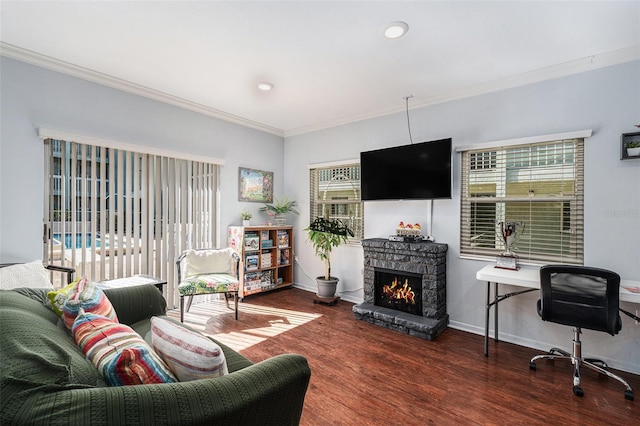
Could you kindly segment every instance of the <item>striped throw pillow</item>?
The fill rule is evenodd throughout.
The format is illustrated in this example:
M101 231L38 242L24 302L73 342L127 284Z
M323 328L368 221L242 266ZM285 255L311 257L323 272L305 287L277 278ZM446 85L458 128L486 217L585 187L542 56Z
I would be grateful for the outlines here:
M168 320L157 317L151 317L151 337L152 345L157 354L162 358L180 381L188 381L206 378L215 378L228 374L228 370L225 356L220 346L207 337Z
M90 313L106 317L118 322L116 313L111 303L102 290L93 282L89 282L86 278L82 278L76 284L67 294L67 298L63 306L63 313L62 317L67 328L71 330L77 315L81 308L86 313Z
M178 381L167 366L143 339L129 326L115 322L109 318L84 312L81 308L72 328L72 334L76 343L82 350L88 359L93 363L109 385L113 386L164 383L170 383Z

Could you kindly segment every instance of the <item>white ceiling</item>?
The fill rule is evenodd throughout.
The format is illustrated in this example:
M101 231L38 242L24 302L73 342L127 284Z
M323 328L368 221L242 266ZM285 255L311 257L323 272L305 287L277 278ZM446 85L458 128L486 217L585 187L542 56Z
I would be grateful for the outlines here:
M27 61L284 136L404 110L405 96L413 95L408 104L413 108L640 58L640 2L606 1L532 2L348 1L263 1L259 2L177 1L151 2L108 1L1 1L0 44L2 55ZM402 39L388 40L382 36L383 26L397 19L408 23L411 29ZM276 87L266 94L255 87L259 81L271 81Z

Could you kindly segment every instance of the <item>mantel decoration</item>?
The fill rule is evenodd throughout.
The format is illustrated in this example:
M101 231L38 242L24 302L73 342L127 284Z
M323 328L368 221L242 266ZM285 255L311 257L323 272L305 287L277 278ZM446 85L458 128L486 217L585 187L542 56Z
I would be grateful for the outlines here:
M330 256L332 249L348 241L349 237L353 237L354 233L348 225L338 219L326 219L322 217L317 217L305 230L308 234L308 239L314 247L316 256L325 263L325 271L324 276L320 276L316 278L318 289L317 296L321 298L334 298L339 278L331 276L331 271Z
M269 222L274 221L275 225L281 226L286 224L286 215L290 213L295 214L299 214L299 212L296 208L298 202L290 200L285 196L281 198L276 198L273 203L265 203L265 205L258 210L261 212L266 212L269 217Z
M634 159L640 159L640 132L634 132L632 133L628 133L622 134L621 139L621 160Z
M239 170L239 201L258 202L262 202L269 203L273 201L273 172L264 171L255 169L244 168L240 167Z

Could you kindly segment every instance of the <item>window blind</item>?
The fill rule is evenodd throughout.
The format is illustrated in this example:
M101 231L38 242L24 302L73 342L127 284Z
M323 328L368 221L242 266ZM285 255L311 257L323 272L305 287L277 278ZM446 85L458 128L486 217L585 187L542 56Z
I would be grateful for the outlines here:
M505 249L497 231L500 221L524 222L524 229L513 249L522 262L583 264L584 223L583 219L584 189L583 159L584 155L584 139L572 139L463 151L461 164L461 210L460 239L461 255L477 258L493 258Z
M358 240L363 238L363 204L360 198L360 164L340 164L335 166L310 168L310 222L319 217L339 219L349 226Z
M176 261L181 252L190 248L217 247L217 201L219 165L203 162L58 140L44 139L47 169L45 186L48 190L45 205L45 258L48 262L76 268L76 276L86 276L94 282L140 274L151 275L167 281L166 296L169 306L178 306Z

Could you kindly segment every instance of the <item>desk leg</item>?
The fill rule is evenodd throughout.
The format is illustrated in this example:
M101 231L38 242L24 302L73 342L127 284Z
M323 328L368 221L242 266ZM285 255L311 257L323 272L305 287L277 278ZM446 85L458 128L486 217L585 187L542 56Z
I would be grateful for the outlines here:
M495 303L494 314L494 338L495 342L499 342L498 333L498 320L499 316L498 311L498 291L499 283L496 282L494 285L494 299Z
M485 313L485 325L484 348L484 356L487 357L489 356L489 342L488 344L489 336L489 323L490 303L490 296L491 282L487 281L487 286L486 306Z

